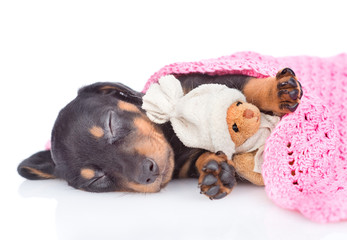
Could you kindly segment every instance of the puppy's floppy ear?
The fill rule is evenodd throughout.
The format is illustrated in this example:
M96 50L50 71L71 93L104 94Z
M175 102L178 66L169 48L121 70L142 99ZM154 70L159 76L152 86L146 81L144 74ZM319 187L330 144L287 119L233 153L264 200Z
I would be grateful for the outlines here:
M46 179L50 179L55 178L54 173L55 165L52 159L51 152L49 151L41 151L31 156L20 163L17 169L18 172L21 176L31 180Z
M108 94L112 95L121 100L138 105L142 105L142 98L144 94L140 92L138 92L120 83L100 82L99 82L87 86L80 89L78 92L79 95L91 93L98 94Z

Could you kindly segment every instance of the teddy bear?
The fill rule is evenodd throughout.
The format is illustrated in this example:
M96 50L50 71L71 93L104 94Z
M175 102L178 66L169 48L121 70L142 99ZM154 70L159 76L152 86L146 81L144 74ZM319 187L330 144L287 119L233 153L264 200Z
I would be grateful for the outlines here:
M223 153L231 165L233 165L238 175L257 185L264 185L261 173L261 166L263 162L263 152L266 139L270 136L272 130L279 120L279 117L268 115L260 112L258 108L252 104L246 102L245 96L238 90L230 88L224 85L216 84L204 84L194 89L185 95L179 81L172 75L160 77L159 81L151 86L143 97L143 103L142 107L145 111L150 120L158 124L162 124L170 121L175 133L182 143L188 147L204 149L214 153L221 152ZM248 154L233 158L234 154L239 154L241 153L250 153Z

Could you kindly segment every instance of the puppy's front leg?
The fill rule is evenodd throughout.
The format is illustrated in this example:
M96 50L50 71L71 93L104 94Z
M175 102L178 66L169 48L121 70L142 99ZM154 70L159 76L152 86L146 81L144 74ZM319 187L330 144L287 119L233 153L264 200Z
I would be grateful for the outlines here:
M206 152L199 157L195 164L197 169L199 173L199 184L201 191L201 193L206 195L211 199L220 199L224 197L230 193L235 185L236 185L235 172L232 161L228 161L224 154L217 154L209 152Z
M277 73L276 76L267 78L252 78L248 80L243 89L243 92L246 97L247 101L257 106L261 110L265 112L272 112L278 116L282 116L285 114L290 113L295 111L300 103L300 100L303 95L302 87L300 83L295 75L294 71L289 68L284 68Z

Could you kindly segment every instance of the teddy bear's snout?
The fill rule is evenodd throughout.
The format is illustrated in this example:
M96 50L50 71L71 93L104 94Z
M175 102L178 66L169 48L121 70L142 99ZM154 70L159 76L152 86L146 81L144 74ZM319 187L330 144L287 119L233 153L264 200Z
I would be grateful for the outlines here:
M243 117L248 118L246 119L250 119L254 117L254 115L255 115L253 111L249 109L246 109L243 113Z

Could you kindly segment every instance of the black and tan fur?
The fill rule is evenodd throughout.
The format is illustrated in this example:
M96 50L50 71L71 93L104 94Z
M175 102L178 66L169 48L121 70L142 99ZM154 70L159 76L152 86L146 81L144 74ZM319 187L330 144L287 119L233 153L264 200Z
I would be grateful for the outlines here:
M76 98L60 111L52 131L52 146L51 151L38 152L22 162L18 167L19 175L29 179L43 179L58 178L66 180L68 184L75 188L93 192L125 191L140 192L159 192L172 178L199 177L200 191L212 199L219 199L229 194L236 183L235 170L236 166L234 161L227 161L223 153L211 153L201 149L187 148L179 140L174 133L170 124L157 125L151 122L141 108L143 94L135 91L119 83L96 83L80 89ZM274 77L259 79L241 75L234 75L212 76L200 74L176 75L186 93L200 85L210 83L217 83L241 90L245 94L247 101L254 104L264 112L271 112L279 116L295 111L300 101L302 94L301 86L291 69L286 68L282 70ZM234 156L236 160L243 156ZM253 159L250 154L247 159Z

